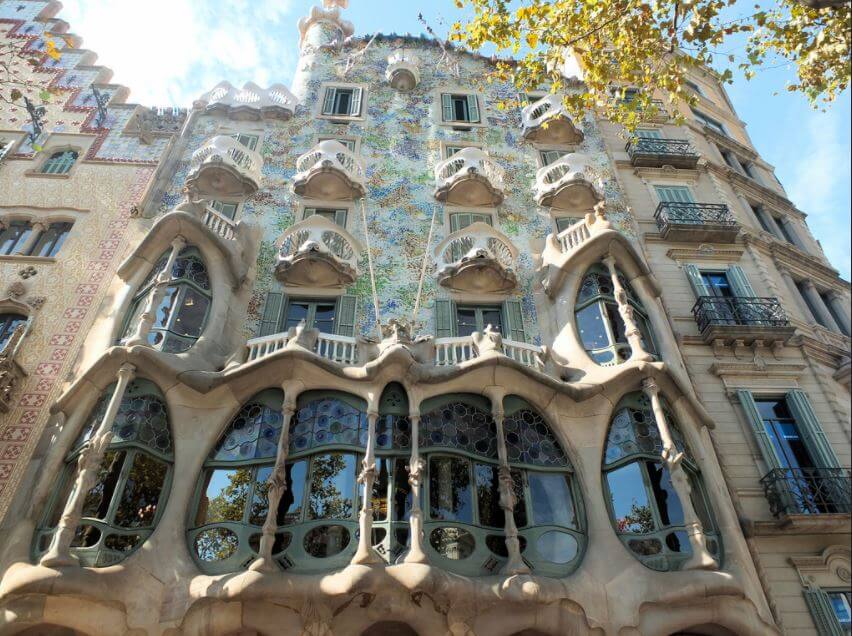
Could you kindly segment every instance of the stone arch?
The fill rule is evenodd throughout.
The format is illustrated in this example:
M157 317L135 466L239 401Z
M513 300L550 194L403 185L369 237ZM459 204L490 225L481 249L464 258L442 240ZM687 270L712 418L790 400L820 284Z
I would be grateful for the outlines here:
M360 636L420 636L417 631L405 622L392 620L376 622L361 632Z

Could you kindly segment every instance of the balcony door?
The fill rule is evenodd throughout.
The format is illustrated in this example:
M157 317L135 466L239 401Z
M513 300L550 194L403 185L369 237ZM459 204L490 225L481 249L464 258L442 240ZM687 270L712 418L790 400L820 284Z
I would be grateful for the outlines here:
M736 296L734 289L728 277L727 272L717 272L701 271L701 277L707 291L707 295L719 298L731 298Z
M456 332L459 337L469 336L474 332L483 332L486 326L491 325L492 329L504 335L503 323L504 323L502 311L500 306L457 306L456 311Z
M755 403L762 419L764 428L770 440L781 467L785 469L814 468L814 462L805 444L799 428L784 399L756 399Z

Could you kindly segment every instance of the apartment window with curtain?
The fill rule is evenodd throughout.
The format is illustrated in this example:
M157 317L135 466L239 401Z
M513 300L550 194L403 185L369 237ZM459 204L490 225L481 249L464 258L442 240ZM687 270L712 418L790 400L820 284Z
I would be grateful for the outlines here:
M473 94L441 93L442 111L442 119L445 122L458 123L480 123L480 109L477 95Z

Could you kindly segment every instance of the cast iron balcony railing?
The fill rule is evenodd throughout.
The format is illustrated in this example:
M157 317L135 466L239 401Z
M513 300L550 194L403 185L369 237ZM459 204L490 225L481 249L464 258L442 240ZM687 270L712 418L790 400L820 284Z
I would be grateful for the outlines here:
M702 332L709 327L717 326L788 327L790 323L786 314L776 298L744 297L724 297L700 296L693 308L693 313L699 328Z
M801 515L851 513L852 509L852 488L850 488L850 470L842 468L810 468L780 468L774 469L760 480L773 515L777 517L792 515Z
M672 240L695 240L703 242L732 242L739 233L739 225L727 205L723 204L672 202L661 202L656 209L655 216L656 222L662 236Z
M662 139L643 137L634 137L628 141L625 149L629 156L634 167L661 167L665 165L670 165L677 168L687 168L691 169L696 167L699 157L689 141L678 139Z

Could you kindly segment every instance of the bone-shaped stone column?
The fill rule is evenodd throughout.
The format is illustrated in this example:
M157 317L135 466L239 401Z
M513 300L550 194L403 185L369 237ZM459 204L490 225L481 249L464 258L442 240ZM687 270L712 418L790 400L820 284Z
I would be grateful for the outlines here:
M631 348L631 360L652 361L654 357L644 349L641 335L633 316L633 307L629 304L627 292L622 285L616 270L614 257L609 255L602 260L609 272L612 281L614 296L619 308L619 312L625 325L625 335Z
M411 488L412 501L409 521L410 531L409 549L404 558L405 563L428 563L428 558L424 549L423 515L420 502L420 492L425 465L425 461L421 457L419 451L419 436L420 414L410 414L411 426L411 454L407 468L409 476L408 481Z
M381 562L383 558L372 548L372 526L373 516L372 495L376 474L375 450L376 434L376 425L379 416L377 412L368 412L368 420L367 443L365 455L362 463L363 467L357 481L362 484L364 489L361 509L359 515L359 524L360 534L358 548L351 562L358 564L368 564Z

